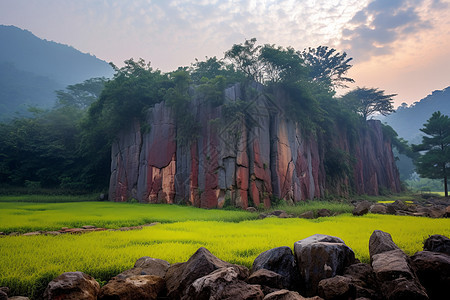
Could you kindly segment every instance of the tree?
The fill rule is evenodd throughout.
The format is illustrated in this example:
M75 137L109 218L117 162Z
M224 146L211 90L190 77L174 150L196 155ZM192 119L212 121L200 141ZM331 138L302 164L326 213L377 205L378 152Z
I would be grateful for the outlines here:
M242 72L248 77L259 83L263 83L263 70L264 66L260 59L261 45L256 46L256 37L249 40L245 40L244 44L234 44L231 49L225 52L225 58L230 60L232 64L236 66L237 70Z
M383 115L387 115L395 111L392 104L393 98L397 94L390 94L386 95L384 90L380 90L376 88L359 88L359 87L344 95L342 99L345 104L351 109L362 116L366 121L369 116L374 114L379 113Z
M421 176L432 179L443 179L444 184L445 196L448 197L448 187L447 183L450 167L450 118L438 111L433 113L430 119L424 124L424 128L420 129L427 136L423 136L421 144L412 146L415 152L426 152L416 160L417 171Z
M305 64L309 69L309 77L315 82L327 85L334 89L337 87L347 88L346 83L352 83L355 81L349 77L345 77L345 75L352 65L348 64L353 58L348 58L346 53L340 53L335 49L324 46L320 46L316 48L309 48L299 52L299 56L303 59Z
M57 97L58 99L57 106L71 106L76 107L85 111L93 102L97 100L101 93L104 87L106 82L106 78L92 78L80 83L76 84L67 86L64 90L60 90L56 91Z

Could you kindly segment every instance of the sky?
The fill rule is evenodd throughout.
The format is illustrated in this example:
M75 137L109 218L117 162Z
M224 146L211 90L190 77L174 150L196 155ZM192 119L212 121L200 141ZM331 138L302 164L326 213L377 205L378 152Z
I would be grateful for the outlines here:
M349 88L361 87L378 88L389 94L398 94L394 99L395 107L404 102L410 104L423 98L435 90L450 87L450 0L234 0L68 0L0 0L0 24L16 26L30 31L38 37L72 46L79 50L120 66L129 58L141 58L151 62L152 68L170 72L180 66L188 66L196 60L215 56L220 59L234 44L242 43L247 39L256 38L259 44L274 44L285 47L291 46L298 50L325 45L347 53L352 59L353 68L347 74L357 82Z

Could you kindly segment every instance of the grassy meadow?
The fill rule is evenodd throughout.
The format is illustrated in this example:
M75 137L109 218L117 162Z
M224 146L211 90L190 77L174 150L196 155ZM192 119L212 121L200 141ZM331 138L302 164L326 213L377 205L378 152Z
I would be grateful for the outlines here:
M34 230L43 228L56 229L63 226L71 227L90 224L98 226L118 227L158 221L162 224L131 231L106 231L77 235L41 236L9 236L0 238L0 286L9 286L15 294L21 294L35 297L43 292L47 283L59 274L69 271L82 271L93 276L102 283L124 270L131 268L138 257L147 256L164 259L172 263L186 261L199 247L204 246L221 259L250 267L255 257L263 251L280 246L293 247L294 242L317 233L327 234L340 237L355 251L356 257L365 262L369 262L368 243L371 233L377 229L389 232L395 241L407 254L411 255L422 249L423 240L430 235L439 233L450 237L450 219L435 219L400 216L376 215L369 214L361 217L355 217L348 213L333 217L308 220L296 218L284 219L275 218L257 219L257 215L242 211L212 210L203 210L190 207L165 205L145 205L122 203L98 202L72 203L59 204L55 203L24 203L0 202L0 231ZM309 206L304 204L301 211ZM325 201L320 205L328 205Z

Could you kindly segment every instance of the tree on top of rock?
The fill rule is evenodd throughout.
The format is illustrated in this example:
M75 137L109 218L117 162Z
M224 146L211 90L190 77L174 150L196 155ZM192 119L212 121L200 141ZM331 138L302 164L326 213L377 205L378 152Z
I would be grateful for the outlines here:
M358 87L344 95L342 99L345 104L351 109L362 116L366 121L368 117L376 113L380 113L382 115L387 115L395 111L392 104L393 98L397 94L388 94L386 95L384 90L380 90L376 88L362 88Z
M450 118L438 111L438 112L433 113L432 117L424 124L424 128L420 129L420 130L427 135L422 138L422 143L418 145L412 145L415 152L426 152L416 160L417 173L424 177L434 179L443 179L444 182L445 196L448 197L447 179L450 172Z

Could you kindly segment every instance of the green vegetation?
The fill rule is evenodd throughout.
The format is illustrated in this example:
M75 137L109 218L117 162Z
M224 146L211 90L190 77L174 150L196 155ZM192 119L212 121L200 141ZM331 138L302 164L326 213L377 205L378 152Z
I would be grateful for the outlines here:
M353 209L352 205L346 202L328 201L320 201L316 200L314 201L308 201L300 202L295 205L291 205L283 204L277 206L273 209L285 210L288 214L293 214L294 216L298 216L305 212L309 211L313 211L317 216L317 211L321 209L329 209L332 213L336 214L351 213Z
M65 271L82 271L92 275L98 280L104 282L120 272L130 268L139 257L148 256L163 259L172 263L186 261L199 247L204 246L221 259L250 267L256 256L263 251L280 246L293 247L294 242L317 233L333 235L342 238L355 252L357 258L364 262L369 262L368 241L372 232L377 229L390 232L394 240L409 256L421 250L423 240L432 234L442 234L450 237L450 219L432 219L411 217L380 215L369 215L357 217L346 214L335 217L307 220L295 218L289 219L268 218L261 220L242 221L238 223L214 221L217 211L204 210L204 218L211 221L182 221L185 208L174 206L161 206L165 213L180 222L168 224L161 224L139 230L120 232L105 231L79 235L41 236L21 236L0 238L0 285L10 287L15 294L40 295L48 281ZM139 211L146 207L157 208L156 206L135 206ZM120 210L126 209L126 204ZM97 211L101 216L103 211Z
M241 210L237 211L219 210L208 210L192 207L173 205L132 204L126 203L102 202L51 203L22 203L0 202L0 231L5 232L27 232L41 230L58 230L62 227L80 227L84 225L93 225L98 227L115 228L139 225L155 222L209 221L209 220L229 222L238 222L251 219L256 219L257 215Z
M427 135L422 138L422 143L418 145L412 145L415 152L426 152L419 156L416 161L417 171L421 176L432 179L443 179L445 196L448 197L448 188L447 181L450 174L450 118L437 111L431 117L424 126L421 131Z
M16 195L0 195L0 202L14 202L37 203L60 203L75 202L98 201L99 195L97 194L73 195L39 195L35 194L23 195Z

